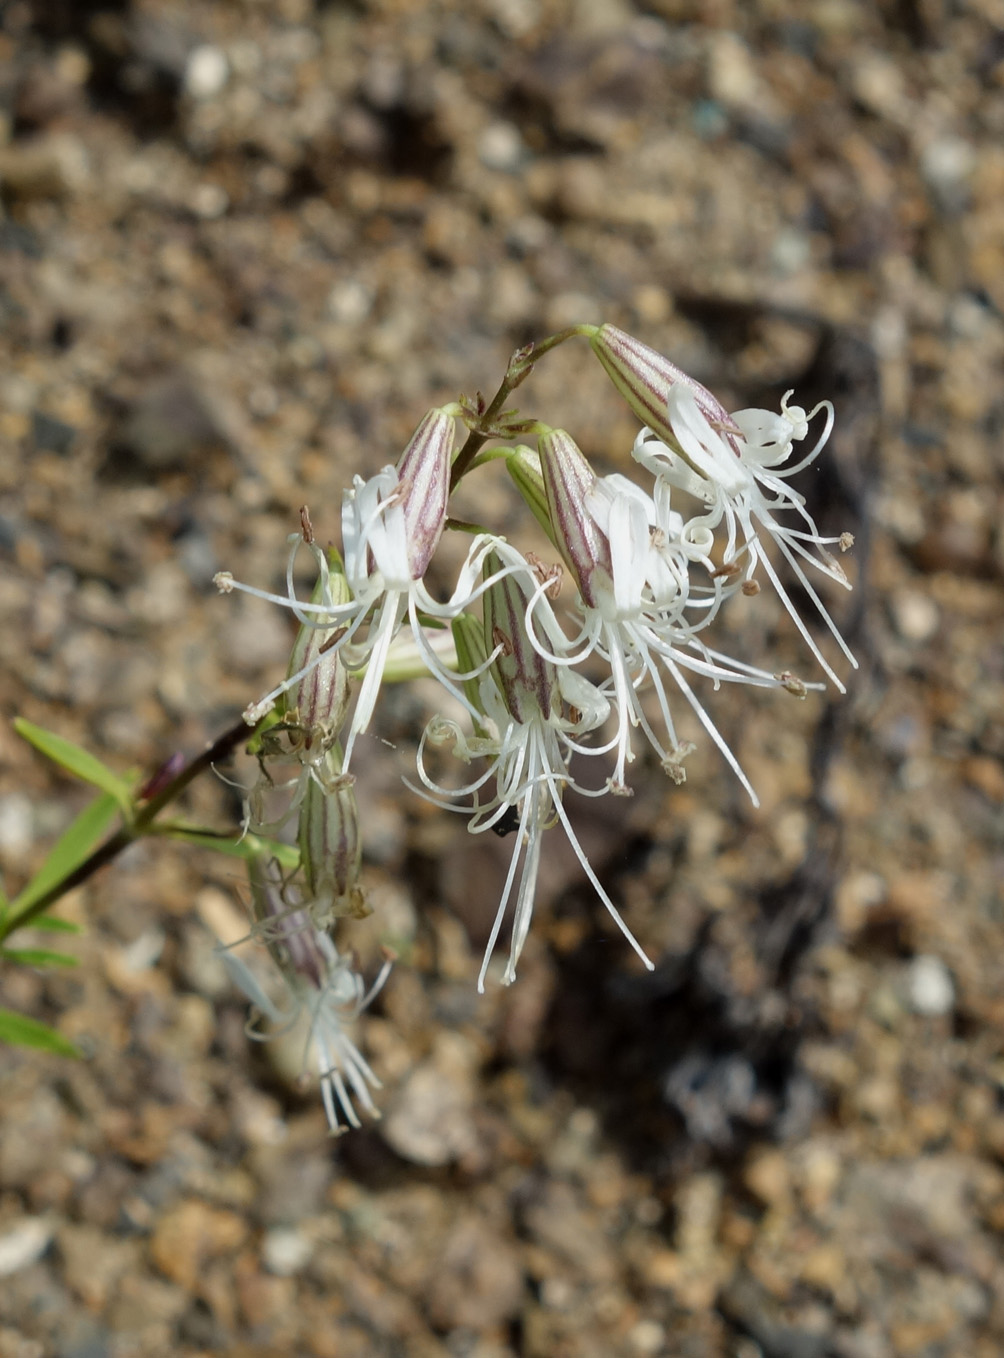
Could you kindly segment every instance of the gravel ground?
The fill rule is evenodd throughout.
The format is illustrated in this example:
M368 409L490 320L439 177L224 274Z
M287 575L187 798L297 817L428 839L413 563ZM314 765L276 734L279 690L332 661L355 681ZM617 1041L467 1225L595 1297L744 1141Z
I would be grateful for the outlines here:
M320 536L336 531L341 487L393 459L428 406L497 382L512 348L576 320L612 320L669 355L734 407L833 397L838 428L804 488L827 530L853 530L856 593L834 603L861 662L845 698L747 693L713 708L762 795L754 812L705 739L682 788L643 768L632 801L577 819L592 860L658 967L644 976L564 852L549 854L517 986L476 996L475 978L511 841L485 844L399 788L431 696L421 684L392 694L359 772L374 915L352 937L367 967L390 937L403 957L362 1031L383 1086L383 1121L333 1143L315 1090L297 1086L295 1052L246 1042L243 1009L212 948L243 919L233 862L164 845L138 846L61 908L86 926L72 975L3 972L3 1003L52 1022L85 1048L80 1062L0 1050L0 1358L314 1354L318 1358L996 1358L1004 1348L1004 965L1001 961L1004 761L1004 12L996 0L818 0L798 5L769 0L357 0L9 0L0 12L0 618L2 708L62 731L121 768L153 769L174 750L197 751L282 673L292 634L279 611L214 592L215 570L278 587L286 538L306 501ZM635 424L605 379L570 348L548 357L521 393L521 408L569 426L602 467L627 471ZM84 798L0 725L0 838L9 888L23 881ZM792 626L766 592L732 623L738 645L776 670L799 662ZM470 493L471 512L518 532L514 496L489 470ZM222 826L240 815L234 791L210 779L187 809Z

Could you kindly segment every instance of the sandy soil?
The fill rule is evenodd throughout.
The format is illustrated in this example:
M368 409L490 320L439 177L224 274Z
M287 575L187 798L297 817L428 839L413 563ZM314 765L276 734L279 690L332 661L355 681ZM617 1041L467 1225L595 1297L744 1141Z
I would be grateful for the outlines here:
M669 355L736 406L833 398L838 428L803 488L828 529L854 531L855 594L833 602L861 663L845 696L723 695L708 701L756 782L764 805L754 812L705 739L682 789L643 767L632 800L578 816L593 861L659 968L644 976L560 845L549 855L518 985L477 997L474 980L512 841L483 842L400 788L433 693L422 684L391 694L359 771L374 914L352 937L366 966L389 938L403 956L361 1034L383 1083L383 1121L333 1143L315 1090L296 1087L295 1054L246 1042L243 1006L213 952L214 934L241 927L233 862L162 844L138 847L62 908L86 927L72 975L4 970L1 1002L53 1022L86 1050L80 1062L0 1051L0 1357L85 1358L210 1354L412 1358L996 1358L1004 1344L1004 1096L1002 921L1004 758L1004 388L1004 12L994 0L812 0L358 1L9 0L0 13L0 552L2 707L82 740L117 767L153 769L174 750L197 751L283 672L292 633L279 611L216 595L215 570L278 587L286 539L305 501L321 536L336 532L341 487L395 458L424 410L465 390L493 390L512 348L576 320L612 320ZM559 350L530 378L520 407L570 428L600 467L626 471L636 423L583 351ZM22 883L85 797L0 725L0 836L8 888ZM790 623L766 593L731 619L736 644L774 669L803 665ZM469 493L470 513L520 533L517 501L490 468ZM236 794L213 780L193 792L187 810L225 827L240 816Z

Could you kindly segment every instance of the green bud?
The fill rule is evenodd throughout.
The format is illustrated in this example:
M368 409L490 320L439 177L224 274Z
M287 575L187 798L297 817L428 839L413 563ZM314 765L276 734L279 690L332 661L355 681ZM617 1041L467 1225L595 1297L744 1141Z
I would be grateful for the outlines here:
M300 808L298 834L302 865L308 891L307 906L316 925L323 927L339 917L365 918L370 912L359 884L362 860L362 848L353 775L341 773L340 756L335 748L325 753L322 761L311 773Z
M483 624L470 614L462 613L452 621L452 630L455 646L458 672L468 674L483 667L487 659ZM468 700L477 711L482 712L479 681L476 677L461 681L463 690ZM484 733L483 728L478 731L479 736Z

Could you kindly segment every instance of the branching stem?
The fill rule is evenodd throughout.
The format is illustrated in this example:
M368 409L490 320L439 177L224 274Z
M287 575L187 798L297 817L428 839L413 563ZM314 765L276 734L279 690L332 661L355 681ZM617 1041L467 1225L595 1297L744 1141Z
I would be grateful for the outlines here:
M75 868L20 910L12 908L0 920L0 944L16 929L26 926L67 893L88 881L99 869L111 862L134 841L141 837L159 813L179 796L182 791L199 775L226 758L240 745L251 738L255 729L242 720L215 740L207 749L187 763L153 798L140 802L130 823L124 824Z
M467 472L484 443L493 436L492 424L503 411L510 394L528 377L536 362L548 352L570 338L591 334L596 327L581 324L569 327L541 341L537 341L514 352L509 361L506 373L496 394L478 421L478 427L471 429L467 439L454 461L451 472L450 489L454 490Z

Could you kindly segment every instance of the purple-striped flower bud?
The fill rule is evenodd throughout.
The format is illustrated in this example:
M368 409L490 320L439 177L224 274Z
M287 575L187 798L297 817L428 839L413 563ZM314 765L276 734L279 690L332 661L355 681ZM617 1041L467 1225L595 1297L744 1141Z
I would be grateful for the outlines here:
M340 773L336 752L327 752L323 763L309 780L299 811L298 836L302 865L308 891L306 903L316 926L327 927L336 917L364 918L371 912L359 883L362 860L362 847L353 775Z
M587 509L587 497L597 479L586 458L569 434L562 430L551 430L540 437L538 444L549 517L552 525L556 543L574 577L583 601L589 607L597 607L599 602L594 584L594 575L599 570L608 587L612 572L609 542Z
M303 982L317 989L322 989L329 967L326 950L306 911L288 903L284 884L275 865L259 855L248 860L251 911L255 925L255 932L266 945L273 960L288 983L295 986Z
M742 433L729 413L710 391L658 352L610 324L603 324L589 338L594 352L616 386L637 416L671 447L678 450L679 445L668 415L667 400L673 386L683 384L693 392L697 405L708 421L722 432L738 454L738 445L731 435Z
M422 420L412 436L397 465L405 526L408 561L412 580L423 578L441 537L446 521L451 459L454 444L455 422L452 407L432 409Z
M536 582L529 569L503 575L484 594L484 634L488 653L499 651L490 667L511 716L524 725L549 718L555 702L560 702L555 667L538 653L532 643L526 629L526 613ZM486 557L484 569L486 578L501 572L504 564L497 552L493 551Z
M311 625L309 621L302 625L295 640L287 671L287 681L301 675L290 685L285 698L285 710L287 721L301 732L300 748L306 759L318 755L331 746L340 732L350 700L349 679L336 644L343 628ZM325 570L312 596L312 602L339 606L348 601L348 591L343 574L331 575Z

